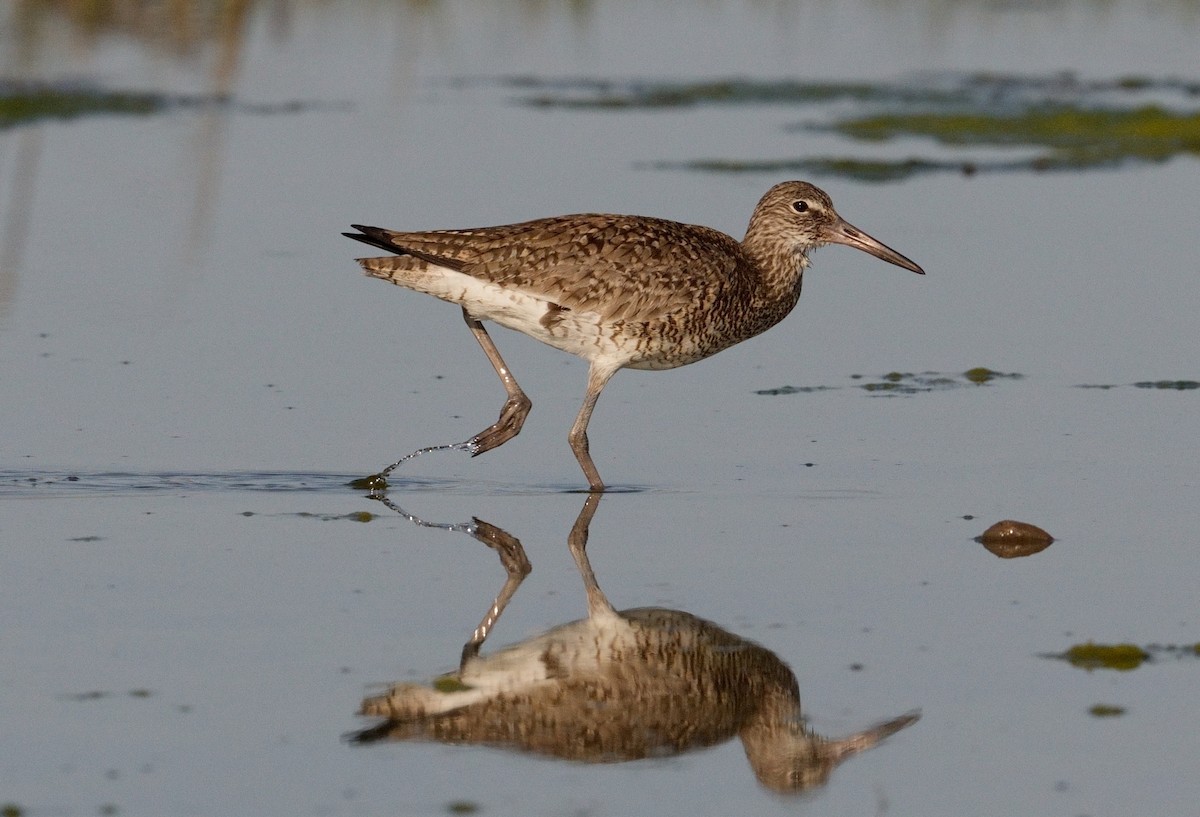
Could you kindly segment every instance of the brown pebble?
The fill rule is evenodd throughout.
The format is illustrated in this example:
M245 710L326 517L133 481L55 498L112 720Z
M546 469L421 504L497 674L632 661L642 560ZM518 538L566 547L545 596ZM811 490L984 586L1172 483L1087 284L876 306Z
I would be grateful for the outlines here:
M1044 530L1034 525L1014 520L1001 520L990 527L976 540L984 545L987 550L1002 558L1013 558L1031 555L1045 549L1054 541L1052 536Z

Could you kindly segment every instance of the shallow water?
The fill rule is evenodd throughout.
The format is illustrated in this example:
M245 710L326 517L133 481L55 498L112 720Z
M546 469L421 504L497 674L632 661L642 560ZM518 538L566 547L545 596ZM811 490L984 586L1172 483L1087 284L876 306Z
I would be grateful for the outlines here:
M758 160L819 156L988 162L1023 155L1022 148L954 147L910 135L874 145L808 125L865 112L854 100L814 106L770 101L631 110L527 105L529 84L796 80L926 88L985 73L1108 82L1130 76L1195 83L1196 4L746 4L675 4L669 12L614 1L571 6L321 3L249 4L245 19L193 21L194 40L154 34L172 28L123 20L85 26L48 5L26 1L0 11L0 65L9 80L155 95L164 103L149 114L111 110L0 125L0 480L0 800L30 814L518 814L585 813L1194 814L1200 740L1189 726L1197 677L1195 443L1200 427L1194 208L1200 165L1186 147L1167 160L1067 172L926 173L879 184L835 172L814 176L846 218L923 265L923 279L841 247L819 250L795 315L770 332L703 363L666 373L621 372L606 389L591 427L592 455L614 491L598 507L586 551L614 607L681 610L761 645L792 667L810 728L837 737L918 708L921 720L845 763L798 801L760 787L739 742L657 759L595 765L436 742L353 746L344 737L376 723L355 714L362 700L396 682L421 683L457 667L460 651L506 579L496 553L460 531L418 525L348 484L420 446L465 439L493 420L504 394L454 308L361 277L342 231L352 222L413 229L488 224L584 210L640 212L715 226L740 236L755 200L779 175L656 168L706 157ZM584 587L565 544L587 495L564 436L584 391L584 364L500 329L493 336L536 406L521 437L484 457L430 453L393 474L389 500L433 524L488 522L520 540L532 567L483 648L484 655L586 615ZM1006 517L1042 526L1056 542L1028 558L999 559L973 539ZM1083 669L1053 657L1086 642L1138 644L1153 657L1133 670ZM1164 93L1161 103L1193 115L1200 102ZM977 366L1015 377L969 377Z

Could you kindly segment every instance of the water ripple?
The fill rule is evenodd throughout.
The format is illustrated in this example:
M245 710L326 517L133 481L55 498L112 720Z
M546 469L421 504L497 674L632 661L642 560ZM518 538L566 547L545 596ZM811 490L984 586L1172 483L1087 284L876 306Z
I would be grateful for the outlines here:
M324 492L361 491L352 487L350 482L362 478L363 474L307 472L173 472L8 470L0 472L0 499L13 498L120 495L155 493L190 494L200 492L258 491L281 492ZM574 493L578 490L571 485L535 485L507 484L439 478L409 477L399 479L393 474L388 483L388 492L434 491L471 495ZM642 486L617 486L610 490L615 493L646 491Z

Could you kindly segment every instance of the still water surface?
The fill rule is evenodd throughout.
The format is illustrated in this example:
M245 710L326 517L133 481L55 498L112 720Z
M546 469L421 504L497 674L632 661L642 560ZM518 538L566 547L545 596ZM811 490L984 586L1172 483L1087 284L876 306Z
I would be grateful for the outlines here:
M1200 175L1194 147L1077 171L925 172L879 183L833 171L815 177L846 218L922 264L924 280L840 247L818 251L797 312L773 331L698 365L666 373L621 372L606 390L590 429L597 467L620 488L596 507L586 554L615 609L658 607L713 624L739 650L776 657L794 676L807 729L840 738L917 709L921 719L840 765L799 799L762 786L739 739L649 759L596 764L430 740L357 746L346 737L380 723L355 714L364 699L457 670L462 648L509 575L487 542L413 521L345 485L419 446L467 438L492 420L504 394L454 308L361 277L342 231L353 221L403 229L471 226L588 210L646 213L717 227L740 237L754 203L779 172L660 169L706 157L741 162L821 157L986 163L1031 155L1036 144L958 146L915 134L872 144L816 126L881 110L868 101L713 101L659 108L530 104L530 96L665 83L690 94L701 79L953 88L981 74L1085 82L1149 81L1132 103L1110 92L1070 96L1081 105L1156 105L1195 115L1196 51L1200 11L1194 3L890 3L506 4L253 3L231 18L77 20L66 5L26 1L0 11L0 63L5 79L155 95L153 111L38 119L0 127L0 656L0 800L31 814L725 814L1193 814L1200 795L1194 722L1197 659L1182 647L1200 641L1196 601L1197 373L1195 193ZM564 436L584 391L584 364L500 329L493 335L536 407L520 438L481 458L430 454L398 474L388 499L425 521L492 526L520 542L531 568L481 650L484 657L586 616L589 602L567 542L586 499ZM998 559L972 539L1004 517L1037 523L1057 541L1028 558ZM1088 641L1139 644L1153 657L1132 671L1079 668L1051 656ZM980 365L1009 375L977 384L962 373Z

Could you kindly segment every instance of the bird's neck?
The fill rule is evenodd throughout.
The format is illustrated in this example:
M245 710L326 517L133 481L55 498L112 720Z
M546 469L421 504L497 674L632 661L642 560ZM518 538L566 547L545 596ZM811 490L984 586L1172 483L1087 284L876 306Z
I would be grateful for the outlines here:
M753 288L755 304L758 308L774 308L784 310L784 315L794 307L800 295L803 273L809 262L807 255L794 251L794 245L779 241L777 237L759 235L752 226L742 243L743 249L752 263L757 279Z

